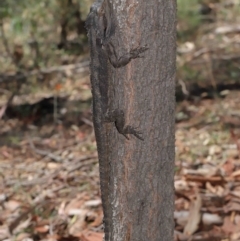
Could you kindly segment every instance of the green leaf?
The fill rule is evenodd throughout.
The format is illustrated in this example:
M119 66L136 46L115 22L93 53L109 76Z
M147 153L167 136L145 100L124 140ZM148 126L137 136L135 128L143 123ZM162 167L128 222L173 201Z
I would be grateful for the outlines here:
M18 33L22 33L23 31L23 24L22 19L18 18L13 18L15 19L12 19L11 25L14 32Z

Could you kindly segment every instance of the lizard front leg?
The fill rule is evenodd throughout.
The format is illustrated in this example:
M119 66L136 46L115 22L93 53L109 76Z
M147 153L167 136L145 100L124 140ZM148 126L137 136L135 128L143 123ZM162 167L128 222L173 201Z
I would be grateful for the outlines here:
M119 68L124 66L128 64L132 59L141 58L144 56L139 55L149 49L148 48L147 46L138 47L133 49L129 52L119 57L118 57L114 47L112 43L110 42L103 46L105 48L108 55L109 61L114 68Z

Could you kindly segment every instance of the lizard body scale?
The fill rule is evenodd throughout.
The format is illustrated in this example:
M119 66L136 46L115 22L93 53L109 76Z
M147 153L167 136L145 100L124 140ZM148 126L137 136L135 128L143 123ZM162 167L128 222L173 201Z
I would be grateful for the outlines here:
M115 28L108 1L104 0L99 0L92 5L86 21L86 27L88 31L88 35L90 47L90 67L91 77L90 75L93 100L93 120L99 158L100 183L104 220L105 241L110 241L111 239L110 235L111 225L112 211L110 199L110 190L109 186L110 180L110 161L108 160L109 152L106 122L111 122L115 123L117 131L128 139L127 134L131 134L137 137L138 139L143 140L140 134L135 128L125 124L124 111L116 109L114 110L110 110L109 97L109 86L111 83L109 80L109 63L115 68L119 68L125 66L133 59L141 57L140 54L148 49L145 47L138 47L132 50L121 57L117 57L117 55L113 45L111 42L111 38L114 34Z

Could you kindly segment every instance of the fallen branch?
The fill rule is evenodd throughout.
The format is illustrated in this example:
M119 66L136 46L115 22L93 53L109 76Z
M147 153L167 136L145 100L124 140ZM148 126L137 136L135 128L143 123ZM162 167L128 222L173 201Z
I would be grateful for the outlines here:
M76 70L78 74L79 73L83 73L89 69L89 61L87 61L83 62L74 64L59 66L55 66L48 68L42 68L44 69L29 71L31 72L20 73L9 75L0 74L0 82L4 82L17 80L23 80L21 79L32 77L30 76L43 75L50 74L56 72L66 72Z
M37 149L34 144L30 138L28 138L28 141L31 148L34 152L41 155L46 156L53 160L57 162L59 162L63 161L62 157L60 156L58 156L48 151Z

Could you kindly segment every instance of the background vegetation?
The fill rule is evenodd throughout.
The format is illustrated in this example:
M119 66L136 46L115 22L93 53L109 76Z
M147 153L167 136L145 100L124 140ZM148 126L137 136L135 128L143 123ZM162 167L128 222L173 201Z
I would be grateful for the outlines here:
M84 23L91 4L90 0L5 0L0 2L0 204L0 240L102 240L102 211L98 185L99 183L96 147L91 119L91 96L88 65L89 51ZM240 240L240 192L239 188L240 172L240 131L239 93L240 81L240 0L178 0L177 50L176 131L176 176L175 187L176 191L175 234L176 240L218 240Z

